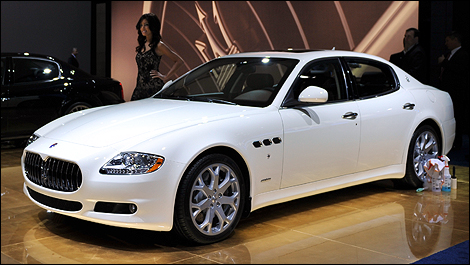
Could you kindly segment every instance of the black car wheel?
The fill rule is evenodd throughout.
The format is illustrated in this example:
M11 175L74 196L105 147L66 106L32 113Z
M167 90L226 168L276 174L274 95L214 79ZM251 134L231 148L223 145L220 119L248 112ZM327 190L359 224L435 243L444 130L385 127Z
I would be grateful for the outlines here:
M175 208L174 225L178 233L190 241L202 244L207 244L216 242L227 238L235 228L241 217L245 200L244 179L238 166L230 157L220 154L211 154L202 158L192 165L184 176L179 186L176 198Z
M93 107L91 105L85 102L76 102L69 107L64 114L64 115L79 111Z
M409 188L413 189L423 187L423 182L426 181L427 175L424 169L424 166L429 159L436 158L438 157L441 149L441 144L434 129L430 125L425 125L418 128L413 135L410 143L408 152L405 177L394 181L395 187L400 188Z

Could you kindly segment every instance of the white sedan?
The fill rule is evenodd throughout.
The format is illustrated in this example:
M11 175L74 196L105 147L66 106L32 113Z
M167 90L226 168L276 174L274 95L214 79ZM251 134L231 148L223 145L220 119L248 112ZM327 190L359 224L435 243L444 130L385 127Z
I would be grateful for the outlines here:
M396 66L376 56L344 51L310 51L306 52L263 52L234 54L215 59L196 68L173 82L167 83L162 91L150 98L116 105L94 108L64 116L42 127L33 134L22 156L25 194L40 207L62 214L107 225L161 231L176 231L188 240L204 244L223 240L231 234L242 216L262 207L320 193L382 179L392 179L401 187L418 188L428 179L422 165L431 158L447 154L452 146L455 133L455 122L452 102L448 93L423 84Z

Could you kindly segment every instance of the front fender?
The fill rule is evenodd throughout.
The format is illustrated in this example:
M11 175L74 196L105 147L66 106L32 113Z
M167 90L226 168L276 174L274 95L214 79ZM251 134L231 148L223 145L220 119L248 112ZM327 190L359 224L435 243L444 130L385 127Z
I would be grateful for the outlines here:
M212 148L221 147L230 148L239 154L245 162L250 176L251 196L265 192L279 189L282 172L283 150L283 133L281 121L278 111L273 109L264 111L253 115L245 116L241 115L236 117L212 121L206 121L202 119L200 123L195 124L156 136L150 137L149 133L139 136L143 141L136 145L129 144L136 139L131 140L126 144L114 148L121 151L137 151L151 153L163 156L167 160L184 165L179 172L175 172L173 176L178 184L191 163L204 152ZM260 146L255 146L253 142L266 142ZM282 142L273 143L273 138L279 138Z

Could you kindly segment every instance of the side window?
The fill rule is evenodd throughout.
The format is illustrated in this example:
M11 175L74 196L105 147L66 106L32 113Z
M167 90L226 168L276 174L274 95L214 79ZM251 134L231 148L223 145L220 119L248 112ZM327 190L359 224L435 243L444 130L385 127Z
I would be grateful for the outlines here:
M307 86L317 86L325 89L328 93L328 102L344 100L348 99L348 97L346 89L341 66L338 59L330 59L326 60L322 60L313 62L304 69L299 76L294 89L294 96L296 100L301 93Z
M395 80L393 73L390 67L385 64L376 61L364 59L345 58L348 65L351 70L355 84L357 97L361 98L375 96L391 92L395 90L397 86Z
M47 80L51 80L54 78L59 77L59 71L58 67L56 63L38 59L32 59L14 58L14 83L31 82L42 81Z

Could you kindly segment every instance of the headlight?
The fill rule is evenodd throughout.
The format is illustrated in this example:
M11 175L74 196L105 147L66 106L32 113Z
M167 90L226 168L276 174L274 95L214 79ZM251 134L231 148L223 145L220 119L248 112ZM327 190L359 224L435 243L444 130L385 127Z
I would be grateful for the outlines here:
M163 157L157 155L135 152L123 152L113 158L104 165L100 170L100 174L119 175L124 175L143 174L150 173L155 171L161 167L164 161Z
M27 146L31 144L39 138L41 136L39 136L35 134L33 134L33 136L32 134L28 140L27 139L26 146Z

